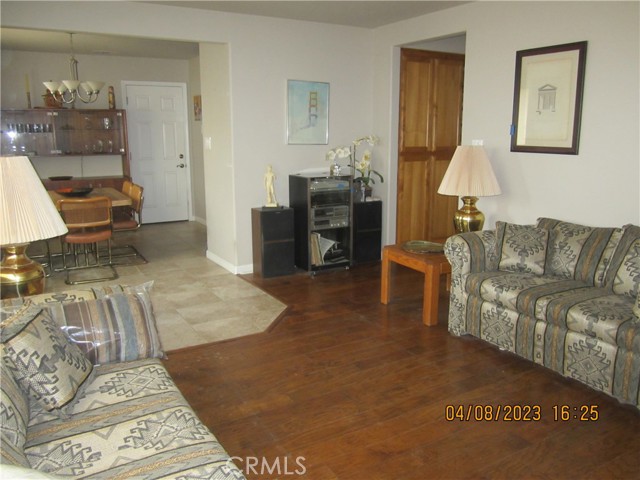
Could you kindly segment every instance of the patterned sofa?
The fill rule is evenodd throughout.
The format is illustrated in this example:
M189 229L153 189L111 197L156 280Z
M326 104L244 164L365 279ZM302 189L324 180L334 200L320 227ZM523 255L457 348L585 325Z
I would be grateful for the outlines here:
M214 436L198 418L179 391L161 362L163 353L156 329L149 292L150 284L133 287L116 286L35 296L25 300L3 300L1 307L0 340L2 344L2 362L0 366L0 477L5 478L33 478L240 479L245 478Z
M445 253L452 266L450 305L448 328L451 333L458 336L470 334L605 393L640 409L640 227L629 225L622 228L594 228L548 218L540 218L536 225L519 225L497 222L495 230L460 234L450 237L445 244Z

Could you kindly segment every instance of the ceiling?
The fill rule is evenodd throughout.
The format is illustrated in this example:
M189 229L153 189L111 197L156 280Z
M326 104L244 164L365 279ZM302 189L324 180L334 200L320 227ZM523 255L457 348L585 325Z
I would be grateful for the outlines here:
M467 3L469 1L334 1L150 1L141 3L152 3L161 5L273 17L368 28L373 28ZM153 58L186 59L198 57L198 43L96 34L73 33L73 50L77 54L128 56ZM0 33L0 41L2 49L59 53L70 53L70 34L65 32L41 31L8 28L1 28Z
M149 3L243 14L282 18L359 27L366 28L374 28L470 2L449 0L441 1L352 1L330 0L332 1L147 1Z

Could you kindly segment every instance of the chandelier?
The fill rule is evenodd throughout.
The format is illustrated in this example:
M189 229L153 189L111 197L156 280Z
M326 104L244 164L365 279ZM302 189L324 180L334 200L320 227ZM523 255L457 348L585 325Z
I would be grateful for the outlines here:
M74 56L73 43L73 34L70 32L70 44L71 56L69 60L71 80L52 81L42 82L45 86L53 95L57 101L68 104L73 103L78 99L85 103L92 103L96 101L100 92L100 89L104 86L104 82L96 81L80 81L78 78L78 62ZM80 91L84 90L84 96Z

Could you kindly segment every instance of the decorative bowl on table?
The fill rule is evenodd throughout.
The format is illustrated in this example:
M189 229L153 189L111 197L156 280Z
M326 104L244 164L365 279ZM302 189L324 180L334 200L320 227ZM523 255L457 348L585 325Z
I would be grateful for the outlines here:
M432 242L419 240L415 240L411 241L408 241L403 244L403 249L411 253L416 253L420 254L427 253L442 253L444 249L443 244L439 243Z
M85 196L92 192L94 188L88 187L78 187L74 188L70 187L66 188L57 189L56 192L62 195L70 197L80 197Z

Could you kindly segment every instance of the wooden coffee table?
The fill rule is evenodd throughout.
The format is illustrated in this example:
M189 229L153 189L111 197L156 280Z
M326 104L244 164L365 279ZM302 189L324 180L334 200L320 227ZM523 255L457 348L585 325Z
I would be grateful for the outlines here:
M438 311L440 276L444 274L449 275L451 271L451 266L443 253L431 253L417 254L406 251L398 244L385 246L383 252L381 278L381 304L388 304L390 300L390 263L393 262L424 273L423 323L428 326L436 326L438 319Z

